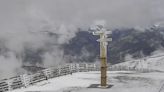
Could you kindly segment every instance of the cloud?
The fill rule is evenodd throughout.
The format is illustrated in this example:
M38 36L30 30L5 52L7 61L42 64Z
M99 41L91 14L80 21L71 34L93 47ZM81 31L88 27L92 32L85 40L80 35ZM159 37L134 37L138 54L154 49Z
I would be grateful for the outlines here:
M21 71L21 69L20 69L22 64L21 60L17 59L14 53L10 52L6 52L8 53L5 53L5 55L1 55L0 58L0 79L3 78L8 78L12 76L12 77L16 75L19 71Z
M71 24L79 26L87 26L91 24L96 20L103 19L108 23L109 27L124 27L143 26L147 26L155 23L159 21L163 21L164 13L163 14L164 5L164 1L162 0L68 0L38 0L34 0L36 1L30 0L23 0L25 1L19 0L14 0L10 1L6 0L2 0L0 1L1 5L1 9L0 10L2 14L0 18L1 19L6 21L7 20L11 21L10 20L20 15L18 18L20 18L23 16L29 17L29 10L33 17L38 18L44 18L48 16L56 25L65 24Z
M106 26L106 21L104 20L96 20L95 22L94 20L94 25L99 25Z
M45 0L47 1L41 0L30 1L30 7L35 7L36 11L41 11L48 15L51 19L52 20L56 22L56 24L63 24L61 23L68 24L73 24L79 26L83 26L83 25L87 26L91 24L92 24L92 22L96 20L103 19L108 22L109 27L126 27L143 26L147 26L157 22L163 20L164 14L162 11L164 7L163 6L164 3L163 0L155 0L157 1L151 0L123 0L125 1L119 0L72 0L66 1L68 0ZM41 14L39 15L43 15L45 14ZM28 5L27 8L28 10Z
M0 78L6 78L11 76L15 76L17 74L21 71L22 64L24 65L27 63L26 60L27 59L28 62L30 60L34 63L38 63L38 61L31 60L37 57L40 63L41 63L46 67L65 62L63 58L63 51L60 46L65 43L68 43L70 38L74 37L77 30L75 29L77 28L72 25L64 25L66 24L57 25L56 26L55 21L51 20L50 16L48 14L34 6L25 2L24 2L17 0L11 4L13 2L5 1L1 1L0 5L5 4L7 5L5 6L1 6L0 10L2 10L2 15L0 18L3 22L0 22L0 74ZM32 59L28 59L26 58L32 58ZM40 58L42 59L44 60L40 60Z

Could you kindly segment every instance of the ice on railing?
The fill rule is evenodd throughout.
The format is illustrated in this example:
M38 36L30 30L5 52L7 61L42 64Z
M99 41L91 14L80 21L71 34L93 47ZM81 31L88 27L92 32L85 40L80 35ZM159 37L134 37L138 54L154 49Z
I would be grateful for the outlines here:
M0 92L3 92L12 90L24 87L27 87L36 83L44 80L48 80L48 79L57 77L70 74L77 72L84 72L98 70L97 66L94 64L80 63L82 64L66 64L61 66L48 68L37 72L33 74L24 74L19 76L13 77L9 79L1 80L0 83Z
M3 79L5 80L1 80L0 83L0 92L8 91L9 89L9 85L7 84L9 84L7 80L8 79Z
M95 64L81 63L79 64L66 64L61 66L55 67L51 67L37 72L33 74L26 74L10 78L11 79L5 79L0 81L0 92L4 92L20 88L25 87L27 87L41 81L51 79L49 78L53 78L66 75L71 74L77 72L81 72L96 71L100 71L100 65ZM108 70L111 71L119 71L123 70L132 71L139 71L144 72L142 71L147 72L151 70L143 69L141 70L133 68L134 67L130 67L119 65L108 65Z

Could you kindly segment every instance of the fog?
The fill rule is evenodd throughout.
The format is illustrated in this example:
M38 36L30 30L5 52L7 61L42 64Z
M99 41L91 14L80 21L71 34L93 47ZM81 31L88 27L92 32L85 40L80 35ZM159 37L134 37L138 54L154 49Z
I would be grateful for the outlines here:
M104 24L106 22L106 26L110 28L129 27L146 27L156 23L162 22L164 15L163 11L164 7L164 0L0 0L0 75L13 75L17 69L20 70L23 60L26 47L27 48L37 52L38 49L42 49L44 50L41 56L43 60L42 64L46 67L65 62L65 59L63 55L63 50L61 47L62 44L70 42L68 41L75 36L78 27L84 28L88 28L91 24L98 23ZM52 33L53 35L52 37L47 33ZM104 20L102 21L96 21L98 20Z

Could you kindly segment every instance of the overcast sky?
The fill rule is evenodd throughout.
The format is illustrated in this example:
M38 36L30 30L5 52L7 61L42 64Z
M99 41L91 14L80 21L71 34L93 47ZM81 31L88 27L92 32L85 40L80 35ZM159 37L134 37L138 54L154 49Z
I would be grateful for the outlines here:
M55 25L66 24L80 26L84 26L92 24L94 21L99 20L105 20L109 26L114 27L125 27L142 26L146 26L155 23L163 21L164 15L163 11L164 9L164 0L0 0L0 29L8 27L17 27L22 26L26 26L29 24L27 23L34 25L40 22L51 21L51 22L57 24Z

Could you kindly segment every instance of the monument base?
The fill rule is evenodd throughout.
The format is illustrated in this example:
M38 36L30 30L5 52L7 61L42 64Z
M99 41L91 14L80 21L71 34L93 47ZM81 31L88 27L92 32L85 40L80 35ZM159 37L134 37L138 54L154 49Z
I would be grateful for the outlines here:
M102 86L99 84L92 84L87 88L100 88L105 89L113 87L113 85Z

